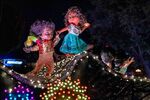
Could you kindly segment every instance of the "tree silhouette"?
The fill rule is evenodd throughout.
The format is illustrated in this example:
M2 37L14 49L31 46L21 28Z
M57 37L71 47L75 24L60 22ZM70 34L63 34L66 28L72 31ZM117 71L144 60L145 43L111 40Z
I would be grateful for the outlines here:
M150 33L149 35L150 29L149 21L150 11L150 6L149 8L150 1L144 0L123 0L125 1L119 0L92 0L91 2L93 5L93 9L90 11L88 13L90 17L93 26L91 30L91 31L94 35L94 39L97 44L108 44L112 46L113 48L118 49L122 49L127 52L132 56L134 56L136 60L136 62L139 66L144 67L148 77L150 77L150 59L149 61L150 55L150 43L149 45L148 41L150 38Z

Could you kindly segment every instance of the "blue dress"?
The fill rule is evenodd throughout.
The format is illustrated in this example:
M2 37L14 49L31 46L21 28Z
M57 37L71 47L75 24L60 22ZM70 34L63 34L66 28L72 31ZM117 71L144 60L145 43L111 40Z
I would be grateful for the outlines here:
M61 46L60 49L61 52L67 54L77 54L83 52L85 49L86 51L87 45L80 37L79 39L78 35L82 32L81 31L79 28L72 24L71 23L68 27L68 29L69 33L65 36Z

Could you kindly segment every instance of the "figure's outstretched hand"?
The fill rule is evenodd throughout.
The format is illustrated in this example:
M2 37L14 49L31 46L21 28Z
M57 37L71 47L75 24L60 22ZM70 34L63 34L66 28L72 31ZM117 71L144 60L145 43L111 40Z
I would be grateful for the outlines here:
M60 34L56 35L55 40L59 40L60 39L59 35Z
M33 42L30 40L28 40L24 42L25 47L29 47L33 45Z
M124 61L123 65L125 66L123 67L128 67L129 65L135 61L134 58L135 57L129 57L128 59Z
M81 33L86 29L90 27L90 23L84 23L84 27L82 28Z
M30 48L24 47L23 49L26 53L30 53L31 49Z
M90 27L90 23L84 23L84 25L86 28Z
M60 40L59 33L56 33L56 35L53 41L54 41L54 46L56 46Z
M135 57L129 57L126 61L127 64L130 64L135 61L134 58Z

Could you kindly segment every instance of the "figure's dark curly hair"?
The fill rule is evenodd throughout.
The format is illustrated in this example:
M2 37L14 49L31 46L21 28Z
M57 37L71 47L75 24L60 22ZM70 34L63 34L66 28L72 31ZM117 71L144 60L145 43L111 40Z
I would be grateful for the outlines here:
M37 20L31 25L30 32L30 33L34 33L36 35L41 35L44 28L50 28L53 32L55 29L55 25L51 20L51 22L44 20Z
M65 16L64 22L65 20L65 25L68 26L69 25L68 18L69 14L72 13L76 13L77 17L79 17L80 21L79 24L80 29L81 28L85 25L83 24L87 22L87 20L84 14L82 13L80 8L76 6L73 6L69 8Z

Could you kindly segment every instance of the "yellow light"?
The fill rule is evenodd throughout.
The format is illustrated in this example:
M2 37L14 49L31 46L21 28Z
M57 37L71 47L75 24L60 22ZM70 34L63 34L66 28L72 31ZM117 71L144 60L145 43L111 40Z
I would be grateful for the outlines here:
M147 77L144 77L145 80L147 80Z
M11 87L9 90L9 93L13 92L12 91Z
M66 96L62 95L62 99L63 98Z
M141 70L140 69L136 69L135 72L141 72Z
M82 92L80 89L79 92Z
M70 97L69 95L68 99L72 98Z

